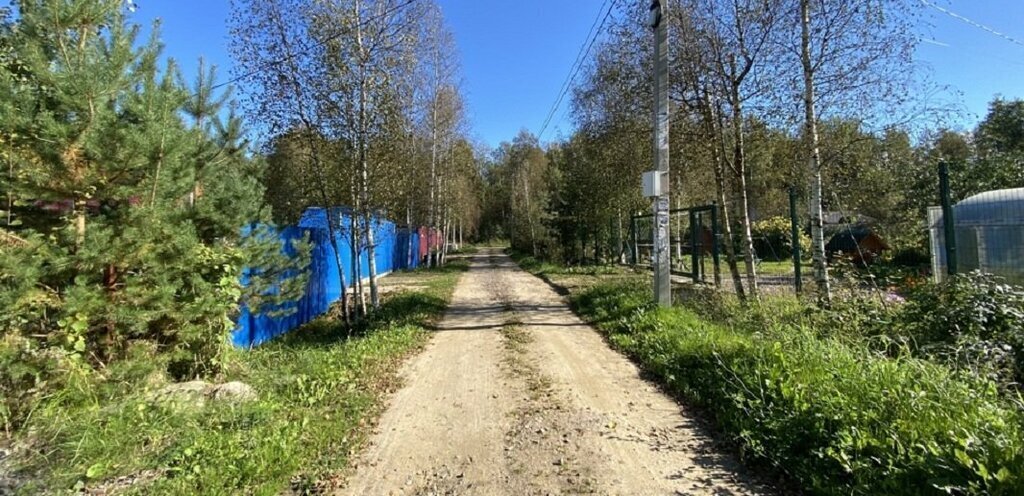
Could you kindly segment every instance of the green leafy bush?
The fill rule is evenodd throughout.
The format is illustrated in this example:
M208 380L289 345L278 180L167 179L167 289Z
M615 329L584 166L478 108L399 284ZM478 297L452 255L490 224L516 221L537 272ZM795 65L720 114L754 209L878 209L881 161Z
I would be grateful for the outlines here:
M801 324L814 319L779 319L800 309L796 303L778 310L764 309L755 333L749 324L714 324L683 308L660 309L650 306L644 286L605 283L573 297L577 309L607 332L612 343L629 354L679 394L708 410L720 428L738 443L744 456L769 464L815 494L1022 494L1024 490L1024 414L1001 397L994 383L925 360L887 356L856 340L834 337Z
M105 493L102 488L123 478L136 479L136 484L123 490L126 494L318 494L331 492L370 425L369 419L381 411L384 389L393 388L399 359L425 342L427 325L442 314L465 264L448 270L421 270L414 274L417 290L388 293L379 311L362 322L355 332L338 319L327 315L253 350L226 352L216 382L241 381L255 388L257 399L240 405L209 402L203 407L182 409L152 401L152 392L161 390L169 379L164 371L167 356L147 341L131 342L122 359L97 372L85 364L81 374L53 371L76 364L35 355L47 376L64 378L34 404L35 411L15 437L24 449L9 460L16 476L26 484L18 488L22 494ZM18 356L8 363L9 354L24 353L17 343L0 342L0 375L11 373L7 363L30 364L28 357ZM35 369L17 373L25 384L34 384Z
M900 308L896 333L905 338L923 355L937 358L1007 384L1024 384L1024 289L1003 282L995 276L975 272L954 277L944 283L924 285L909 293L906 304Z
M887 340L880 337L894 338L892 331L899 318L899 307L897 302L885 300L885 296L875 291L860 290L846 291L840 298L834 298L828 308L823 308L808 306L811 325L823 335L838 337L842 336L855 340L871 339L887 346Z
M793 246L791 219L781 216L777 216L755 222L752 227L755 237L754 241L756 254L763 260L779 261L791 259ZM802 232L799 237L799 241L803 258L809 258L811 251L811 238Z

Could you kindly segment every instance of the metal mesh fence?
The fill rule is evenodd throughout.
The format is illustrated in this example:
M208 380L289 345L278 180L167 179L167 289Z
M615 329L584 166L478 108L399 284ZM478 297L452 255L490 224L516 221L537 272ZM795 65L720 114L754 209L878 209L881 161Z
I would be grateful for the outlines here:
M670 210L669 247L672 275L679 280L687 279L699 283L716 283L720 281L720 245L721 239L718 227L718 209L714 204L691 208ZM653 236L653 215L638 215L631 218L630 260L633 265L651 265L654 245Z
M977 271L997 276L1009 284L1024 285L1024 188L999 189L971 194L951 189L943 166L933 182L940 206L907 212L897 219L911 218L910 224L890 224L858 213L833 192L827 200L822 219L826 264L833 281L849 289L885 293L928 280L942 282L951 275ZM726 210L716 204L672 210L670 226L671 269L674 283L712 284L726 291L734 291L737 278L748 292L752 281L748 265L752 266L759 292L795 294L815 290L807 200L790 187L788 211L780 213L777 201L773 212L752 212L750 225L752 250L748 250L745 227L737 215L742 211L738 202L726 204ZM631 217L629 240L624 240L628 263L640 267L651 267L653 244L653 216L642 214ZM730 225L723 223L727 211Z
M951 274L979 271L995 275L1013 284L1024 284L1024 187L984 192L967 198L957 203L928 208L928 225L932 259L933 275L936 281L942 281Z

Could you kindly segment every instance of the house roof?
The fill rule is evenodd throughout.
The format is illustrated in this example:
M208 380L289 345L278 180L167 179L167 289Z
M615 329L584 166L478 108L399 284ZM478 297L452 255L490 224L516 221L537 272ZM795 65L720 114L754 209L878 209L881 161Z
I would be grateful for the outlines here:
M848 225L834 234L827 243L825 249L829 252L852 252L857 251L863 241L874 236L884 249L889 249L887 243L868 226L863 224L857 225Z
M875 223L877 220L869 216L863 215L856 212L832 211L825 211L823 215L822 221L824 225L833 225L862 224L869 225Z

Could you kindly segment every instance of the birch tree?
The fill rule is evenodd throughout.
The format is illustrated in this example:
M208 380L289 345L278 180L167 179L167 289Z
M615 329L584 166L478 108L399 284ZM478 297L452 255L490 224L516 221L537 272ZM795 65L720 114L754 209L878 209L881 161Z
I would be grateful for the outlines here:
M444 157L450 157L452 145L464 122L463 103L457 84L459 67L453 35L444 24L440 10L436 5L425 9L421 33L422 43L419 55L421 60L420 72L423 89L421 98L424 111L421 115L422 127L426 132L429 154L427 225L437 231L444 232L444 213L441 207L442 199ZM443 252L431 253L430 264L435 267L441 262Z
M818 121L828 117L853 115L882 124L900 113L896 110L906 102L913 84L913 50L917 42L912 29L911 16L914 12L908 0L798 0L788 8L797 22L787 32L797 34L785 40L800 40L792 52L799 54L800 78L794 78L794 89L799 88L803 110L803 139L809 179L809 205L814 273L819 301L826 305L831 302L832 294L825 254L825 239L823 229L823 207L822 168L826 166L822 159L819 142Z
M680 2L681 13L690 17L688 23L697 42L685 45L703 53L691 53L684 57L685 61L700 64L693 72L703 73L703 88L696 88L699 98L714 100L711 111L721 124L708 129L721 131L723 138L728 130L728 151L723 150L717 159L726 164L733 172L738 197L736 202L747 281L747 291L751 297L757 298L758 292L751 214L747 139L748 109L765 116L772 113L773 87L785 68L780 62L779 45L774 41L784 27L780 0L691 0ZM717 102L723 103L728 115L718 112Z
M325 47L312 35L307 2L300 0L232 0L232 17L230 23L231 40L230 51L241 67L255 67L260 69L243 74L249 85L243 104L250 115L263 125L258 128L265 140L289 132L305 141L305 146L298 149L305 152L309 166L305 180L315 185L316 194L326 212L328 233L341 281L342 314L347 323L350 319L350 310L340 246L338 240L343 230L340 220L331 207L344 203L345 197L339 179L345 175L345 164L332 155L328 139L334 135L326 115L331 107L322 97L325 93L326 69L320 61Z

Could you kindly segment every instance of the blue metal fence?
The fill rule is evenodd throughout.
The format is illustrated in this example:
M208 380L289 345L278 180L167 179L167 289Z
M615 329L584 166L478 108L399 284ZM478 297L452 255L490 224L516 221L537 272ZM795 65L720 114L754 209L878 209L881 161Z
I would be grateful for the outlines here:
M305 212L297 226L290 226L280 229L278 236L288 246L293 241L307 236L311 247L308 283L303 297L289 306L288 311L281 315L254 313L243 304L232 335L232 341L235 346L251 348L313 320L328 311L330 305L341 297L342 291L334 247L331 243L325 208L311 208ZM375 256L378 277L394 271L416 268L420 264L419 234L417 230L409 228L399 228L392 222L382 218L373 218L372 224L376 247ZM334 233L347 285L351 287L353 281L351 240L349 235L352 222L352 212L345 208L334 208L330 211L340 220ZM360 273L364 279L368 277L369 271L368 253L364 246L359 248Z

